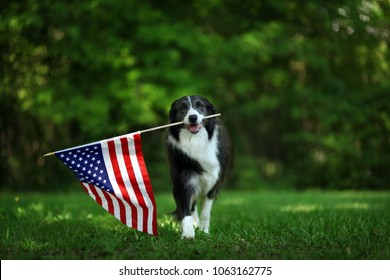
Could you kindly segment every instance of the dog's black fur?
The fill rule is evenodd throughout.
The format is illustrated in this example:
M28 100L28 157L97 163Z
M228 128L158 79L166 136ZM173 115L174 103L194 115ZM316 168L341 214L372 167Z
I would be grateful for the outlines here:
M206 98L199 96L185 96L175 101L172 105L169 113L170 123L185 121L184 125L173 126L168 129L167 149L173 187L173 194L176 204L175 214L177 219L183 223L186 217L192 216L195 223L198 218L196 203L198 196L204 202L206 199L211 204L217 193L230 163L231 153L231 143L225 128L219 118L215 118L203 119L204 116L215 114L215 110L213 106ZM209 216L212 206L208 206L209 210L202 211L200 222L203 230L208 233L209 227ZM190 227L183 224L183 238L193 238L195 233L189 233Z

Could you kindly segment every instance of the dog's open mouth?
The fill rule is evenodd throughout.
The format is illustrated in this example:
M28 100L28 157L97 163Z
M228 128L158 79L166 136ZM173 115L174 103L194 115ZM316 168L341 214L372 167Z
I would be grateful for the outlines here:
M192 133L194 134L199 132L199 130L203 127L203 123L198 123L200 124L185 124L186 129L187 129Z

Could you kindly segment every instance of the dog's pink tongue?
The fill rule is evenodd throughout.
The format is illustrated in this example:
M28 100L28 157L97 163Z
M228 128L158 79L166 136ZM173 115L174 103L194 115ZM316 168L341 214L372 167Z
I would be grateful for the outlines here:
M200 130L201 126L202 125L191 125L193 126L189 126L188 128L191 133L196 133Z

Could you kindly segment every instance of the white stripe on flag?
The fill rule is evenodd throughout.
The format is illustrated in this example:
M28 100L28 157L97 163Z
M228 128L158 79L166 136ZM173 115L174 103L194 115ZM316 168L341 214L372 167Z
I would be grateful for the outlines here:
M101 144L103 157L107 172L109 179L110 182L113 188L115 195L123 201L126 208L126 213L125 211L126 219L126 224L131 227L132 227L132 212L130 208L123 198L122 193L120 190L119 186L115 177L115 173L112 165L108 146L106 141L102 141ZM114 206L114 213L111 213L119 220L121 220L120 214L120 209L119 204L117 198L114 199L113 202L115 201ZM107 192L110 196L112 198L114 197L113 196Z
M143 197L144 197L145 203L148 209L149 209L147 218L148 232L153 232L152 228L153 222L153 213L155 210L147 192L143 178L142 172L141 172L139 164L136 153L135 145L131 145L130 148L130 156L131 162L133 167L137 182ZM133 136L132 134L132 139L134 142Z
M87 190L88 190L88 194L97 202L99 200L101 201L101 205L106 211L110 212L109 210L109 206L110 202L112 203L114 211L114 213L110 213L113 215L118 219L120 220L120 213L119 204L116 198L109 193L107 191L106 193L109 197L110 201L109 202L101 189L85 183L82 183ZM95 191L96 192L98 197L97 198L94 192Z
M87 191L88 195L90 195L92 199L95 199L93 200L97 201L95 196L93 192L91 190L88 184L86 183L80 182L84 187Z
M106 195L108 195L112 202L114 210L114 213L112 213L119 221L120 219L120 215L121 215L119 203L117 198L109 193L110 192L105 192ZM104 191L97 187L94 187L95 189L98 193L100 198L107 203L107 200L103 192ZM108 205L106 209L108 212Z
M143 231L143 222L142 224L143 216L143 210L139 204L133 187L130 181L129 175L127 171L125 161L123 156L122 145L120 139L115 139L115 146L118 163L121 175L127 191L129 195L130 200L136 208L137 210L137 220L138 218L137 228L139 231ZM127 142L126 140L126 145L132 146L135 144ZM131 208L126 210L131 211ZM126 205L128 205L126 201ZM129 208L131 207L126 207Z

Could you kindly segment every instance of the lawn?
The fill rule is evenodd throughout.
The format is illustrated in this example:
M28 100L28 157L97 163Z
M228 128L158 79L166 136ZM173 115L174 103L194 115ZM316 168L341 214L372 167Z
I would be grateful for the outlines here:
M253 192L223 191L215 203L212 215L210 236L197 231L196 240L181 240L179 227L168 214L174 209L173 200L169 193L156 193L158 215L159 236L155 237L127 228L106 212L86 194L80 191L79 193L57 194L34 193L8 194L0 194L0 259L317 259L390 259L390 192L324 192L318 191L296 192Z

